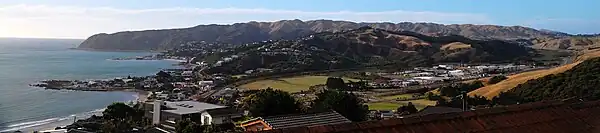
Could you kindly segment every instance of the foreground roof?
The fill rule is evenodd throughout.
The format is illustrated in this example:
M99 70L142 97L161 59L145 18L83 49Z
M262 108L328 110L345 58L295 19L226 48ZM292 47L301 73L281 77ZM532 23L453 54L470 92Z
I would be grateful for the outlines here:
M315 126L324 125L339 124L344 123L348 123L352 122L340 114L334 111L328 111L330 112L325 112L305 114L288 115L268 117L262 118L271 128L276 129L282 129L296 127Z
M262 132L286 133L290 132L299 133L350 133L354 132L369 133L394 133L417 132L429 133L450 132L448 133L485 132L518 133L560 133L575 132L579 133L596 132L600 132L600 101L594 101L592 102L576 103L554 102L541 102L492 108L461 112L457 112L438 114L419 115L410 117L377 121L371 121L330 125L313 126L268 130Z

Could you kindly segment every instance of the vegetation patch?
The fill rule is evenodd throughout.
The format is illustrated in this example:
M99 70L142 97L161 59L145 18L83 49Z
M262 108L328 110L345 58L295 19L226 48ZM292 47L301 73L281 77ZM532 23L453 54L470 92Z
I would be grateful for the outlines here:
M278 89L289 92L299 92L303 90L308 90L309 87L312 86L320 84L325 84L328 77L326 76L297 76L295 77L282 78L274 79L270 79L257 81L246 84L240 86L241 88L254 90L270 88ZM345 82L346 81L350 80L351 81L359 81L359 80L347 78L343 78Z
M411 99L421 97L419 96L415 96L417 95L411 93L409 94L403 94L388 96L381 97L382 99L387 100L396 100Z
M402 101L400 102L404 105L406 105L409 103L407 102L412 102L418 110L420 110L426 107L427 106L434 106L436 105L436 101L433 101L425 99L416 99L418 100L414 100Z
M440 50L451 50L460 49L471 48L471 45L459 42L454 42L452 43L451 43L444 45L441 47L440 46Z
M367 103L367 104L369 108L369 110L395 110L402 105L404 105L399 103L383 102L377 102L375 103Z

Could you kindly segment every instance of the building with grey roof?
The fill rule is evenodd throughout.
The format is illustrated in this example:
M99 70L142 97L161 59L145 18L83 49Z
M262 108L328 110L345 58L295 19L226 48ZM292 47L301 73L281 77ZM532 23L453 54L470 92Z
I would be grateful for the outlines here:
M176 122L181 121L179 120L189 119L193 121L200 121L204 125L218 124L231 123L232 119L241 117L241 113L235 109L230 107L200 102L194 101L178 101L174 102L166 101L160 101L158 100L153 102L144 104L145 108L147 111L146 116L152 118L152 122L156 125L160 125L163 129L167 130L174 131L175 129Z

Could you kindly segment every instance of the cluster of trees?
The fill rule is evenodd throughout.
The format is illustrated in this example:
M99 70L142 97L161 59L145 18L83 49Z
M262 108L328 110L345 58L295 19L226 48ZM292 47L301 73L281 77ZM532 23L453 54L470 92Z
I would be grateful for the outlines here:
M467 108L470 108L478 106L486 106L490 107L496 105L493 101L488 100L486 97L480 96L465 96L467 105L468 105ZM443 106L457 108L462 108L463 106L463 96L458 96L460 97L454 97L447 99L449 100L442 98L437 100L437 106Z
M470 83L458 83L453 85L447 86L440 87L439 90L441 96L451 97L455 97L459 95L464 92L464 93L469 92L482 87L484 86L482 81L477 80Z
M502 101L503 104L513 104L517 102L522 103L533 102L545 100L579 99L584 100L596 100L600 99L600 89L597 88L600 86L600 58L594 58L585 61L563 73L548 75L537 79L531 80L519 85L513 89L496 97L497 101Z
M149 119L142 117L144 116L144 112L139 105L130 106L123 103L113 103L106 108L102 113L102 116L93 116L89 118L84 120L80 120L76 122L71 125L67 126L68 129L73 129L82 128L87 131L95 132L118 133L127 133L132 132L134 128L140 131L147 129L151 126L151 122Z
M490 79L488 82L488 84L495 84L500 82L506 79L507 79L507 77L502 75L497 75L499 76L495 76L491 78Z
M353 91L358 90L364 90L369 89L367 82L361 81L356 82L352 81L348 81L348 83L345 83L343 79L339 77L328 77L325 84L328 89L343 90Z
M243 108L249 110L252 116L259 117L274 116L278 115L299 113L308 112L317 112L333 110L339 113L345 117L353 121L364 121L368 112L368 106L365 105L363 100L351 93L334 90L325 90L317 94L317 98L310 104L310 107L303 107L302 104L297 101L287 92L270 88L268 88L255 93L246 98L242 101L243 105Z
M418 111L418 110L415 105L411 102L410 101L407 105L399 107L398 109L397 107L397 112L401 113L402 114L410 114L417 113Z
M261 90L243 99L243 103L242 108L246 109L254 116L273 116L278 115L298 113L302 112L301 104L292 96L287 92L279 90L275 90L271 88L267 88L269 89Z
M176 126L175 127L176 133L239 133L243 132L243 129L241 129L234 126L236 125L231 124L211 125L201 125L201 122L188 119L185 119L181 121L178 121Z
M328 77L326 81L326 84L324 84L328 87L327 88L331 89L344 90L348 88L348 87L345 83L343 79L338 77Z

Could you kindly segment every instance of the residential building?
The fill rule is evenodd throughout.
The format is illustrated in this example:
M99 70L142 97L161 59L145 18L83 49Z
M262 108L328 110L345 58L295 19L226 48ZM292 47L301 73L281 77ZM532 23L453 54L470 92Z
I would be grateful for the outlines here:
M152 118L152 123L156 125L160 125L163 129L167 130L174 131L175 129L176 122L185 119L200 120L202 125L205 125L231 123L233 119L241 117L241 113L237 112L234 108L206 103L194 101L179 101L175 102L163 101L158 100L153 102L144 104L147 111L146 116Z

